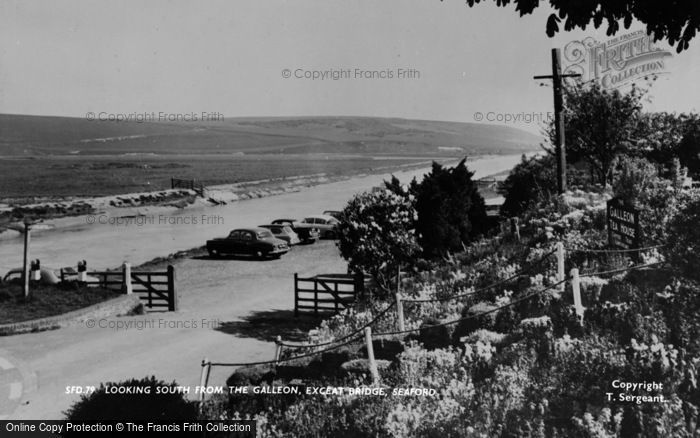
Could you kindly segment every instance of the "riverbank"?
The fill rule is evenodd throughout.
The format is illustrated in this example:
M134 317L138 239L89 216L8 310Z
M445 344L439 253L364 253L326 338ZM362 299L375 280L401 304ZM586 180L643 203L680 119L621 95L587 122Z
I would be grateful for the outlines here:
M201 246L209 239L226 235L234 228L260 225L278 218L301 218L328 210L339 210L355 194L379 185L393 174L406 183L415 178L421 178L429 168L424 166L417 169L401 169L301 187L297 190L281 193L275 196L265 196L219 205L199 201L182 208L162 206L151 206L132 208L107 209L101 213L47 220L32 233L30 259L39 258L43 266L52 267L75 266L77 260L87 260L89 269L110 269L126 261L137 265L162 256ZM483 157L469 162L469 166L475 173L474 178L481 178L510 169L521 160L519 155ZM0 248L0 273L21 265L23 245L20 233L7 233Z

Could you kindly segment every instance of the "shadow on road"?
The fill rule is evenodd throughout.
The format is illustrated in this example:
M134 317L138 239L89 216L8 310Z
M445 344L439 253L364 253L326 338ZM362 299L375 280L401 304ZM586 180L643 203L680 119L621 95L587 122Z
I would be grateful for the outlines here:
M298 342L307 340L308 331L317 327L323 319L310 316L300 316L295 318L293 310L273 310L271 311L258 311L244 317L242 321L238 321L222 322L217 330L224 333L231 334L241 337L253 338L269 342L273 341L277 336L281 336L284 341L289 341Z

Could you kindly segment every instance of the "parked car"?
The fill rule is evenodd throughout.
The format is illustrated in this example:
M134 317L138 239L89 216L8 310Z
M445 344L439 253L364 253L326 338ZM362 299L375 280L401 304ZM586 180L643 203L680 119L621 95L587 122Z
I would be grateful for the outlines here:
M323 215L327 216L331 216L339 220L342 213L341 211L331 210L327 210L323 212Z
M309 227L319 228L320 233L320 237L331 239L335 238L337 233L337 226L339 222L336 218L326 215L317 215L304 218L297 226L298 228Z
M272 232L273 236L288 243L290 246L299 244L301 241L298 235L292 229L291 225L283 224L267 224L265 225L259 225L260 228L264 228L269 230Z
M313 243L320 238L320 232L318 228L305 226L298 226L301 224L295 219L291 219L287 218L285 219L277 219L272 221L271 224L276 225L287 225L291 227L293 231L297 234L300 240L305 243Z
M289 245L282 240L275 238L270 230L263 228L256 227L250 228L235 229L226 237L209 240L205 243L210 256L219 256L228 254L233 255L250 255L260 258L264 258L269 257L278 258L289 251Z

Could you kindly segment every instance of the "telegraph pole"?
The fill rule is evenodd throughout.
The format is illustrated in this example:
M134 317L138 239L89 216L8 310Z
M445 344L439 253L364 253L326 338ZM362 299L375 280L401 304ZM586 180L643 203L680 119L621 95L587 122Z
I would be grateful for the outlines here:
M29 299L29 254L30 232L31 227L32 223L26 219L24 221L24 246L23 269L23 279L24 285L23 290L25 299Z
M552 79L553 84L555 119L555 141L557 168L557 180L558 194L565 193L567 184L565 142L564 138L565 132L563 112L563 78L572 77L580 77L580 74L562 74L561 70L560 53L560 49L552 49L552 75L533 76L534 79Z

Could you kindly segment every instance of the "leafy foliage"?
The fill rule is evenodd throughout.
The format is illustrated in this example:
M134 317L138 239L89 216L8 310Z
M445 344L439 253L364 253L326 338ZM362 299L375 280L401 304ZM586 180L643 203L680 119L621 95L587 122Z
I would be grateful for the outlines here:
M573 162L587 162L595 181L605 186L610 180L612 167L616 159L621 155L628 152L637 141L640 134L639 128L642 115L642 105L643 91L633 85L632 90L624 94L617 90L610 90L595 82L590 82L564 87L565 100L564 115L566 125L565 138L567 159ZM553 120L548 127L549 138L554 145L555 126Z
M511 171L509 175L499 188L499 193L506 198L500 210L502 215L510 217L518 216L538 201L546 200L556 192L556 185L555 164L553 156L548 154L544 156L537 156L529 158L523 155L521 161Z
M152 376L139 379L130 379L122 382L102 384L94 392L83 396L65 412L66 420L73 423L98 423L106 420L144 422L189 422L197 420L197 411L196 404L187 400L184 395L175 391L167 391L177 388L177 384L161 381ZM107 386L125 388L132 390L142 390L148 393L120 394L112 394L107 392Z
M634 0L623 2L573 2L558 0L549 0L549 5L555 12L549 15L546 24L546 32L549 37L553 37L560 29L560 25L563 21L563 30L569 31L579 28L583 31L590 23L597 29L605 21L607 25L607 35L611 36L616 34L620 29L620 23L624 24L625 30L629 28L633 20L640 21L646 25L647 34L654 35L654 41L665 40L671 45L675 45L678 53L689 48L689 43L700 29L700 14L693 0L684 0L675 2L673 8L665 7L665 5L651 0ZM531 13L540 5L540 1L530 0L513 0L517 12L522 16ZM509 6L512 0L496 0L497 5L503 7ZM481 2L481 0L467 0L467 4L471 7Z
M387 189L359 194L352 199L343 210L338 228L339 238L337 242L341 255L348 261L349 269L364 271L373 276L383 288L387 290L399 267L411 263L420 249L415 236L415 224L417 213L413 205L413 197L407 189L399 194Z
M684 274L691 278L700 279L700 240L700 194L695 193L687 203L681 207L679 213L670 221L669 228L667 246L665 249L668 259Z
M474 173L468 170L463 159L458 165L453 168L445 168L437 163L433 163L431 172L419 183L414 180L411 187L411 192L415 194L416 200L415 206L418 213L418 220L416 226L419 242L426 256L433 257L444 255L449 251L456 251L462 249L463 245L471 241L486 230L486 214L485 203L472 179Z

